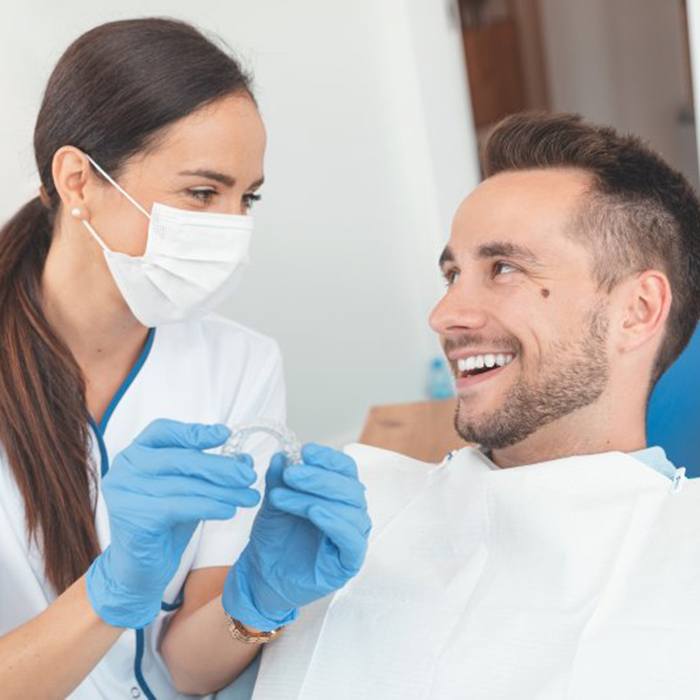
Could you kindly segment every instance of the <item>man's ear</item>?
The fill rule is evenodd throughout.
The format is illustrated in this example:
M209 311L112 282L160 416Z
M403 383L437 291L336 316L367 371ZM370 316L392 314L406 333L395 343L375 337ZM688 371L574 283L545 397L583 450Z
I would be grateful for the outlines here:
M670 284L665 274L657 270L648 270L639 274L627 283L623 283L621 291L622 297L622 308L621 323L618 329L618 351L623 352L634 351L646 343L652 342L662 334L671 307L672 295Z

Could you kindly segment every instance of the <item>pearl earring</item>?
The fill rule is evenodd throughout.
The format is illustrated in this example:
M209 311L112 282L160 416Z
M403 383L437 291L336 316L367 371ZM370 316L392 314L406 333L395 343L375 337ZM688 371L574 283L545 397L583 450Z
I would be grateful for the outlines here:
M80 208L76 207L70 210L73 217L79 218L80 217L82 213Z

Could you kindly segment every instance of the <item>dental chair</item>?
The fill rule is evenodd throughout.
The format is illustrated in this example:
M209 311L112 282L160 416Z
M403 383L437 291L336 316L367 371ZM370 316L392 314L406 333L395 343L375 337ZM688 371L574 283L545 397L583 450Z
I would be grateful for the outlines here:
M649 445L659 445L664 448L668 457L676 467L685 467L687 476L694 477L700 476L700 328L698 328L686 349L661 378L653 391L647 410L647 436Z

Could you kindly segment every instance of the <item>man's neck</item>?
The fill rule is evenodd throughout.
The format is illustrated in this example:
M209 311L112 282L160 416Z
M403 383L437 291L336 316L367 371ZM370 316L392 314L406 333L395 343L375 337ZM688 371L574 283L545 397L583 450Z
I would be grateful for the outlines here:
M575 455L594 454L612 451L630 452L642 449L646 446L644 409L636 411L630 409L629 402L613 402L613 410L606 410L606 406L599 403L574 412L543 427L521 442L505 448L491 450L491 460L501 468L506 468L549 461Z

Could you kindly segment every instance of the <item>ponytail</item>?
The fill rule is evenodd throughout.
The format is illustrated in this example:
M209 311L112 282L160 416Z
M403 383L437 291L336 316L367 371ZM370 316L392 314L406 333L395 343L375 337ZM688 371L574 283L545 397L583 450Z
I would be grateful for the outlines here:
M48 324L42 311L41 279L57 215L63 205L53 178L53 157L62 146L71 145L96 158L115 178L130 158L153 147L167 127L217 99L234 94L250 95L250 80L235 59L188 23L161 17L113 21L96 27L77 38L64 52L48 79L34 129L34 153L43 196L28 202L0 231L0 444L23 499L28 533L42 549L47 579L59 593L82 575L99 553L91 495L94 473L88 454L89 416L86 406L84 377L69 349Z
M0 442L24 502L28 537L40 547L44 558L46 577L59 594L83 574L100 551L94 523L94 510L90 496L91 471L88 452L88 415L85 402L85 384L80 369L66 345L56 335L44 317L41 299L41 276L51 240L53 213L36 197L26 204L0 230L0 432Z

